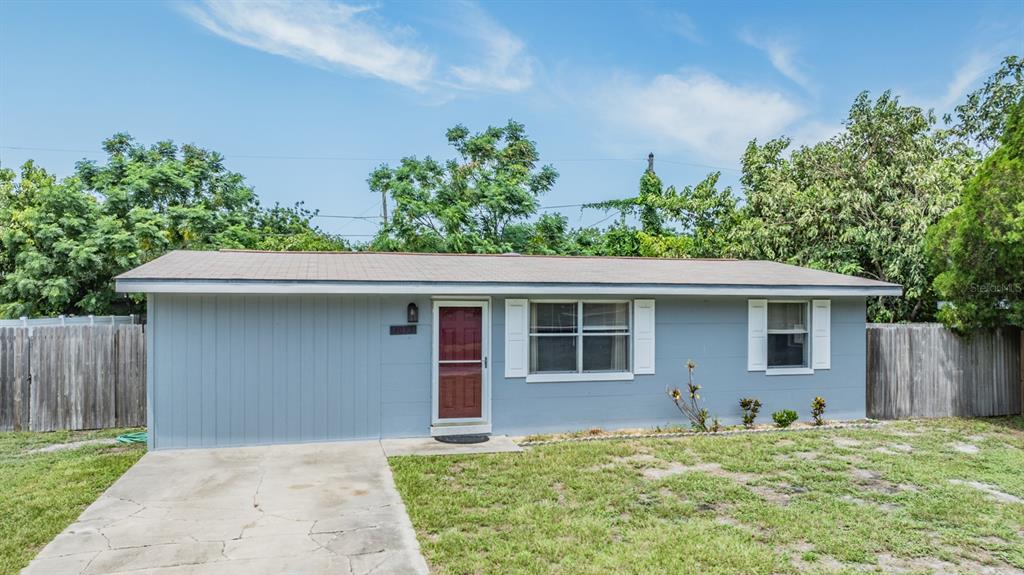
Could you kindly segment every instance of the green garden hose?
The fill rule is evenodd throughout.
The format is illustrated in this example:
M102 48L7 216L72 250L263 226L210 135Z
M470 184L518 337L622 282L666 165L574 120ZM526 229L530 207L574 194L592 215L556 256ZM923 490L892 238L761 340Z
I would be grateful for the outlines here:
M116 440L120 443L128 444L137 443L146 443L148 437L146 431L142 431L140 432L135 432L127 433L117 436Z

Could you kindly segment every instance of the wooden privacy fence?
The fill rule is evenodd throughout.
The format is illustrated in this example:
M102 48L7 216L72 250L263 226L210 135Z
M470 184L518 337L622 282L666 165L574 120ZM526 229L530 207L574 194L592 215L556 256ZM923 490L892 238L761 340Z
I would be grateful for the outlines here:
M867 324L867 407L869 417L881 419L958 416L967 417L1021 414L1023 377L1021 371L1021 332L1015 328L1006 328L975 334L968 338L960 337L940 324Z
M144 325L78 325L45 327L0 327L0 431L20 430L47 431L62 429L93 429L115 427L142 426L146 424L146 359Z

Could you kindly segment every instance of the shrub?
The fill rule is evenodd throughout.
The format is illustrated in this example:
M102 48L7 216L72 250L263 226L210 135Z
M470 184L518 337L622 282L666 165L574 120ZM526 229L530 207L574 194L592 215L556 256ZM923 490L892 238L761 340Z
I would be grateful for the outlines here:
M824 422L821 416L825 413L826 404L825 400L820 396L816 396L813 400L811 406L811 414L815 425L820 427Z
M789 426L798 419L798 413L792 410L780 410L772 413L772 418L777 427L784 428Z
M687 363L688 375L687 391L683 392L680 388L671 388L668 393L673 402L683 415L690 421L691 427L695 430L703 432L708 431L707 421L709 416L708 411L699 404L700 397L698 393L701 387L693 382L693 373L697 365L690 359Z
M743 412L743 425L747 428L752 428L761 407L761 402L755 398L743 398L738 402Z

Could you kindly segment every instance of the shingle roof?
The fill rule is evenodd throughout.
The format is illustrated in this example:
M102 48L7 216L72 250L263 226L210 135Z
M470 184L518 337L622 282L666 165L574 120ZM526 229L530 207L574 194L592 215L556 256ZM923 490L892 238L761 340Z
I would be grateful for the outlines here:
M858 288L892 294L900 285L768 261L551 256L345 252L268 252L224 250L219 251L174 251L118 276L119 290L125 281L137 286L150 282L315 282L449 284L587 285L604 286L732 286Z

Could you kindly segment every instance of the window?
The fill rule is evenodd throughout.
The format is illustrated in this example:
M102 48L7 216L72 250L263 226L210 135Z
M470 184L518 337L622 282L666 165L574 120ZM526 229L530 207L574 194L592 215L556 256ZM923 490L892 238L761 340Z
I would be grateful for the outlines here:
M779 302L769 301L767 308L767 369L809 368L808 323L808 302Z
M529 374L579 374L630 373L630 302L605 302L571 301L567 302L530 302L529 345Z

